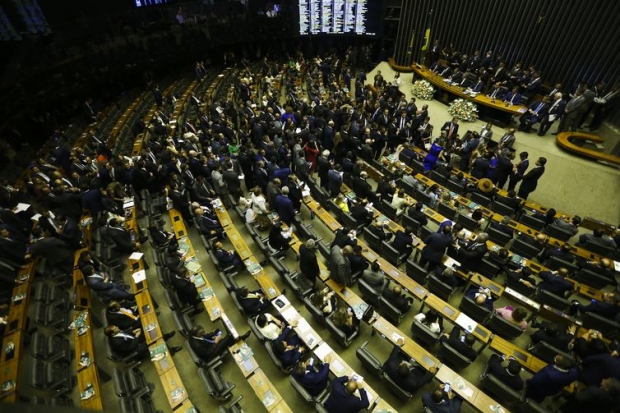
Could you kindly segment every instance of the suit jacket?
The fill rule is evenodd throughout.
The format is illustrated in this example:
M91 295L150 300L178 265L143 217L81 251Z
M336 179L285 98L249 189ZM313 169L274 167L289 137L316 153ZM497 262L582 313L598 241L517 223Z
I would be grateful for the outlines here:
M281 220L285 223L290 226L292 222L295 215L295 211L292 200L288 196L280 195L275 196L275 208Z
M452 138L455 138L458 133L459 128L459 124L453 124L453 123L449 121L450 122L445 122L441 129L441 131L446 131L448 136L449 136L450 132L450 129L453 125L453 129Z
M426 244L422 251L422 256L431 262L435 263L439 263L443 257L445 253L447 248L452 244L452 238L448 235L441 233L434 232L427 236L424 242Z
M198 292L193 282L187 279L179 277L175 275L171 281L174 288L181 302L185 303L189 305L197 305L201 301L198 296Z
M426 393L422 395L422 399L424 406L428 409L433 413L456 413L460 412L460 408L463 401L460 397L456 396L452 399L450 399L445 396L441 403L437 404L432 400L431 393Z
M220 223L216 220L209 217L205 215L197 217L198 226L201 233L209 235L211 231L219 231L222 229Z
M307 249L305 245L301 245L299 249L300 259L299 265L302 274L311 281L314 282L319 274L320 270L317 259L316 252L310 249Z
M227 186L230 193L237 193L239 192L241 187L240 185L240 181L236 172L227 170L222 173L223 177L224 180Z
M395 237L391 244L392 247L400 252L401 252L408 248L412 248L413 239L412 236L402 231L398 231L395 235Z
M510 90L505 96L503 100L504 102L508 102L514 105L518 105L520 102L521 98L521 94L518 92L514 93Z
M473 363L477 357L477 351L460 340L460 336L461 332L460 328L454 327L450 333L449 337L441 336L440 341L448 344L454 349L458 352L465 357L470 359Z
M141 322L139 318L134 320L133 318L121 312L112 312L108 310L106 312L106 318L109 325L115 325L124 331L131 330L138 328L141 328Z
M134 246L131 240L131 235L126 229L118 227L114 227L108 226L107 231L108 236L114 243L121 254L131 253L134 249Z
M563 389L567 385L579 378L578 370L574 368L565 371L558 369L554 364L549 364L540 370L531 378L526 381L526 396L540 403L548 396L554 395Z
M403 313L406 313L410 308L410 303L407 299L403 294L396 295L391 288L387 288L382 291L382 296L384 297L397 308Z
M305 374L299 376L293 373L294 378L298 381L311 396L318 396L325 388L328 382L329 372L329 363L323 363L318 370L311 366L307 366Z
M128 355L135 351L138 353L138 356L143 357L147 356L149 354L149 350L144 340L144 334L136 338L131 331L130 333L122 333L130 337L126 337L119 335L108 337L110 345L114 352L124 356L124 355Z
M358 198L363 198L368 199L373 197L373 191L371 186L366 180L359 177L357 177L352 180L351 186L353 191L354 191Z
M502 365L503 360L500 356L496 354L492 354L489 360L488 365L488 373L492 375L498 379L503 383L511 388L516 391L520 391L523 387L524 383L522 379L518 374L514 376L508 373L507 369Z
M342 177L339 172L331 168L328 172L328 188L332 196L337 196L340 192L340 188L342 184Z
M474 271L480 264L485 254L487 253L488 249L486 242L481 243L475 242L471 242L465 247L461 247L458 252L458 258L464 268Z
M354 394L349 394L346 390L344 385L349 379L346 375L332 380L332 391L324 406L329 413L356 413L363 409L369 407L369 400L365 389L359 389L360 399Z
M499 144L501 147L505 147L509 148L513 147L514 143L515 143L516 139L515 135L507 133L499 140Z
M398 367L402 361L409 361L409 358L404 356L399 346L395 345L388 359L383 366L383 369L396 384L407 391L412 393L416 391L427 383L432 379L433 374L418 367L411 368L408 375L404 377L399 374Z
M267 300L263 301L258 298L253 298L245 297L247 298L238 297L240 304L245 311L250 314L257 314L259 313L270 305L270 302ZM260 290L257 290L253 293L260 293Z
M614 411L620 403L620 396L610 394L597 385L593 385L587 387L583 390L575 394L562 406L561 411L564 413L577 413L589 411L596 412L605 412Z
M329 263L329 268L331 276L334 280L341 284L349 285L351 282L351 265L348 259L343 255L339 246L335 246L331 249L331 253Z
M207 333L200 337L190 336L189 341L190 346L201 359L208 361L212 359L216 355L226 348L228 344L232 344L229 336L224 337L219 343L215 343L216 331Z
M559 296L563 296L565 291L572 291L574 287L573 283L557 275L552 274L550 271L539 272L538 276L543 280L543 281L537 285L539 287L544 290L548 291Z
M46 263L49 268L56 266L61 266L69 262L72 266L73 260L73 251L69 248L65 242L59 239L51 237L47 237L39 240L31 245L30 253L35 257L41 256L46 259Z
M519 192L527 191L532 193L536 189L538 180L545 172L545 166L537 166L532 169L526 174L523 177Z

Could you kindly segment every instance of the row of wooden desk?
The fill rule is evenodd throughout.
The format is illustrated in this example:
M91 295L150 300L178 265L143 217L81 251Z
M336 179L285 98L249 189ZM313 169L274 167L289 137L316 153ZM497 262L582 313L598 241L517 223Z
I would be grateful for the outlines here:
M239 342L229 348L229 349L237 365L267 411L281 413L292 412L286 402L265 374L254 357L246 354L251 351L247 343ZM236 338L239 336L235 328L223 309L209 282L208 278L201 268L192 279L196 283L196 277L202 277L205 285L197 285L198 292L202 296L204 290L209 294L202 300L212 321L220 319L231 335ZM175 209L170 209L169 212L174 232L181 249L186 251L185 258L197 259L195 251L188 236L181 214ZM218 210L218 215L227 224L226 228L234 226L225 209ZM260 277L259 284L264 285L269 291L270 285L264 277ZM238 232L239 238L234 238L237 245L241 247L242 238ZM246 244L244 248L249 251Z

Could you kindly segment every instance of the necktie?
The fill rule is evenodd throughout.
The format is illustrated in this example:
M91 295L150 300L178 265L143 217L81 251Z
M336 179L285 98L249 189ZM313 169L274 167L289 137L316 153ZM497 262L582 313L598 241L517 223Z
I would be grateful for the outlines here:
M494 98L495 98L499 89L497 87L492 94L491 97Z
M454 129L454 125L452 124L451 123L450 129L448 135L448 139L451 139L453 134Z
M538 106L534 113L537 114L538 114L538 113L543 106L544 104L541 102Z
M405 127L405 118L401 118L401 122L400 129L404 129Z

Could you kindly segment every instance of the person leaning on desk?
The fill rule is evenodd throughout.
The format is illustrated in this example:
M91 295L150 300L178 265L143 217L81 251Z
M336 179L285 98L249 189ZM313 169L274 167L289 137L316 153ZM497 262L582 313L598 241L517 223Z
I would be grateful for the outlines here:
M422 395L422 401L425 407L433 413L455 413L459 412L463 401L450 387L448 383L444 384L441 384L439 388L430 393L426 393Z

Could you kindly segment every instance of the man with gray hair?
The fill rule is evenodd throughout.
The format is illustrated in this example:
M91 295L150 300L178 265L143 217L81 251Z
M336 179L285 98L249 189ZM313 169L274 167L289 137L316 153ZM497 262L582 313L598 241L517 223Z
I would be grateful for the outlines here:
M563 115L566 103L561 92L557 92L553 97L553 102L546 115L542 118L537 135L540 136L544 136L554 122Z
M281 220L289 226L291 226L293 219L295 215L295 210L293 205L293 201L288 197L289 193L289 188L285 186L281 189L281 193L275 197L275 208Z
M348 257L353 253L353 249L349 244L342 248L336 245L332 248L329 263L329 268L332 279L341 284L348 285L352 285L351 272L351 265Z
M320 273L320 269L319 267L315 250L316 250L316 241L311 238L306 241L305 245L301 245L299 249L300 263L299 262L300 270L301 274L309 280L314 287L317 277Z

